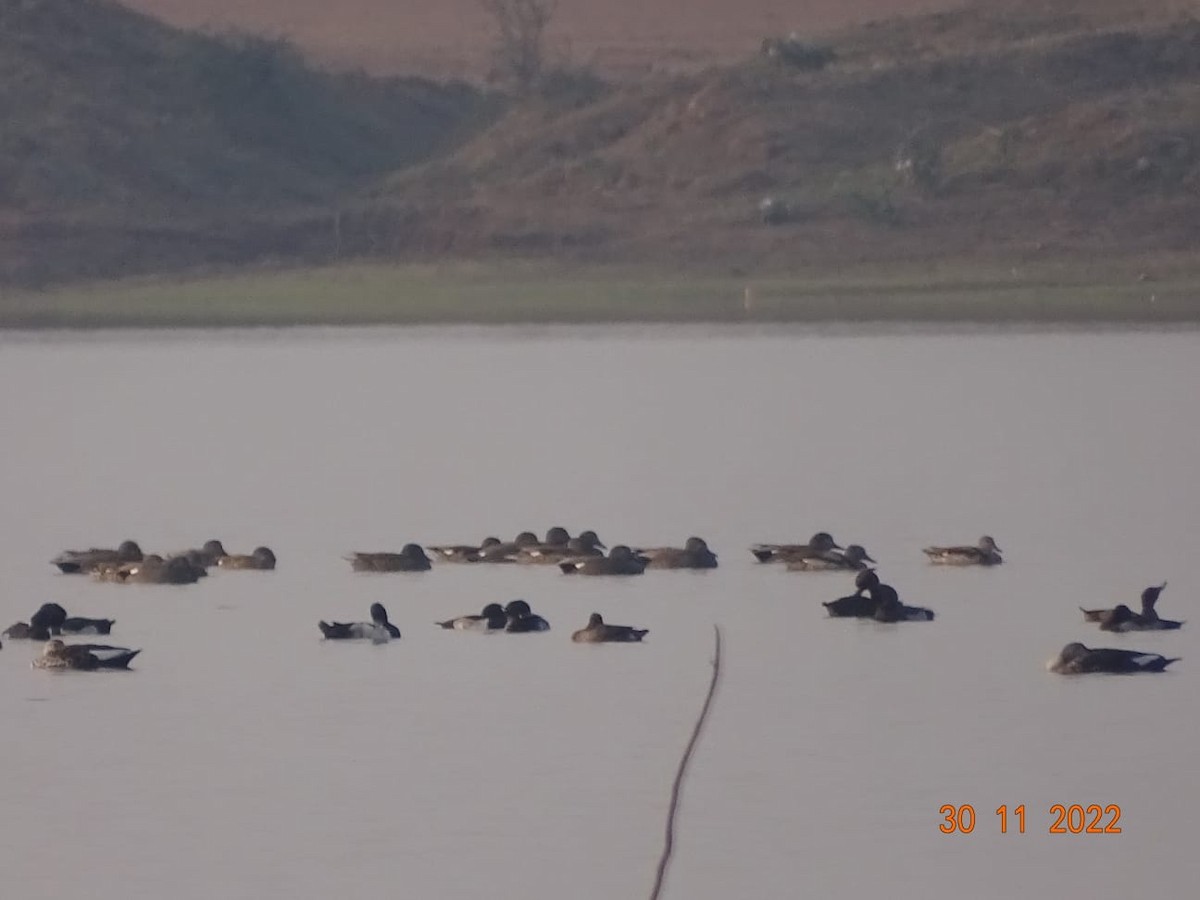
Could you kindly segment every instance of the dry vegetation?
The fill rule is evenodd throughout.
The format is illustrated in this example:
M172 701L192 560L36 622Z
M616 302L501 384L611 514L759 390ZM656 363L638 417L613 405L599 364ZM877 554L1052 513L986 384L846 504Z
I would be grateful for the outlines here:
M1200 235L1200 25L1176 2L1002 0L800 37L820 62L809 68L749 49L735 63L637 78L603 79L591 68L551 66L526 98L503 105L472 88L320 75L276 41L238 39L235 43L179 32L97 0L0 0L0 95L15 112L0 142L0 276L22 283L248 263L311 265L358 260L541 258L563 265L637 265L723 278L875 264L949 261L1000 265L1125 258L1132 273L1195 252Z

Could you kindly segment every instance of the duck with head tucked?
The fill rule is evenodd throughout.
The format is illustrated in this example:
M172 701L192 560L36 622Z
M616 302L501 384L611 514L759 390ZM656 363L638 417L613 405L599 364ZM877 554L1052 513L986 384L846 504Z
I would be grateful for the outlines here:
M774 544L762 543L754 545L750 550L759 562L785 562L816 557L824 557L832 551L843 549L828 532L818 532L812 536L807 544Z
M63 633L63 627L67 619L65 608L56 603L44 603L30 618L29 623L17 622L4 631L2 635L11 639L48 641L52 637Z
M513 556L515 562L526 564L556 564L568 559L583 557L598 557L603 556L604 545L594 530L585 530L577 537L568 537L560 542L559 539L566 534L565 529L550 529L547 535L548 540L542 543L524 547ZM550 541L551 536L555 538L555 542Z
M500 545L502 543L498 537L490 536L484 539L480 545L430 545L426 547L439 562L466 563L479 561L482 552L488 548Z
M559 564L561 571L566 574L601 575L642 575L648 561L634 553L631 548L625 545L615 545L606 558L596 556L575 558L562 560Z
M185 557L195 566L206 568L218 565L220 559L229 555L220 540L212 539L207 541L199 548L191 548L172 555Z
M494 544L480 550L478 562L495 563L513 563L517 555L526 548L536 546L540 543L537 535L530 531L522 531L511 541Z
M510 633L523 633L548 631L550 627L549 622L539 615L533 613L528 603L522 599L516 599L505 605L504 610L507 617L506 631Z
M426 571L432 568L431 561L420 545L413 543L409 543L404 545L399 553L387 552L353 552L345 558L350 562L353 570L360 572L409 572Z
M269 571L276 568L277 560L275 555L271 549L265 546L258 546L249 554L226 554L217 559L217 566L222 569Z
M933 564L958 566L975 565L990 566L1002 563L1001 551L992 537L988 535L983 535L976 546L963 545L957 546L932 546L924 548L923 552Z
M826 555L790 559L785 563L787 571L859 571L867 569L867 563L875 563L862 545L850 544L842 551L831 550Z
M96 644L65 644L62 640L55 638L46 643L41 656L33 660L31 664L35 668L90 671L104 668L113 669L127 669L130 662L142 651L119 647Z
M164 584L183 585L195 583L207 574L203 566L195 566L186 556L175 556L164 560L161 556L150 554L140 562L128 563L118 566L101 566L94 571L93 576L99 580L125 584Z
M139 561L144 557L140 548L133 540L125 540L116 549L96 548L81 551L65 550L49 562L54 565L64 574L88 574L99 564L120 564Z
M318 626L326 640L359 640L368 639L377 644L386 643L393 639L400 639L401 635L399 629L390 622L386 608L378 602L370 605L370 622L355 622L347 623L319 621Z
M648 560L645 568L656 569L712 569L718 566L717 555L711 551L703 538L692 536L687 539L683 547L662 547L638 548L633 551L638 556Z
M1066 645L1059 654L1047 663L1048 670L1060 674L1087 674L1091 673L1132 674L1146 672L1161 672L1180 658L1167 658L1158 654L1111 648L1089 648L1078 642Z
M451 630L489 633L505 630L509 622L509 617L498 603L488 603L479 615L463 615L447 620L433 623L444 629Z
M606 624L598 612L593 612L586 627L576 631L572 635L572 641L586 643L613 642L641 642L644 637L648 633L648 629L638 629L630 626Z

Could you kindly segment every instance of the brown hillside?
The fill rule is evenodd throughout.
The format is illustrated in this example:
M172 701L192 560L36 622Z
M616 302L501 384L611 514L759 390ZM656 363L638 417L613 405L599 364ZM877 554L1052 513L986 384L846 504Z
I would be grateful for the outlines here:
M573 107L546 103L521 106L450 158L393 177L372 206L357 213L374 249L528 252L602 260L635 259L738 266L990 255L1125 252L1196 247L1200 240L1200 25L1164 5L1155 15L1122 16L1120 6L1008 3L857 29L834 38L837 61L820 72L805 72L761 56L729 69L629 85ZM769 196L774 204L765 216L758 205Z
M741 0L559 0L549 35L556 55L578 65L594 67L608 75L689 70L717 62L729 62L753 52L767 34L818 33L887 16L900 16L958 6L961 0ZM218 0L127 0L128 5L182 26L217 28L236 27L286 36L319 59L338 66L360 66L377 73L422 74L444 77L481 77L487 72L490 39L489 22L477 0L446 0L418 3L407 0Z

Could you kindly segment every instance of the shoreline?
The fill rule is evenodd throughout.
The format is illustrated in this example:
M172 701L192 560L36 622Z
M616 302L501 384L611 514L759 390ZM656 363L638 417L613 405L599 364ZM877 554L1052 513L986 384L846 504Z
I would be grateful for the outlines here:
M862 267L854 272L804 272L760 275L685 273L618 267L570 267L523 263L381 264L361 263L322 268L216 274L187 278L143 278L55 288L42 291L0 289L0 330L193 329L306 326L342 327L443 325L726 324L1011 324L1118 325L1200 323L1200 265L1186 259L1153 279L1118 263L1085 267L1077 263L1003 269L958 263L930 266Z

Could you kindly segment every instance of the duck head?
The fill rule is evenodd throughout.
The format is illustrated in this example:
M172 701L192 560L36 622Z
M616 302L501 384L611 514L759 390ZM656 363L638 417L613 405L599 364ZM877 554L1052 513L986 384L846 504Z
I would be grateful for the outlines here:
M377 625L389 625L388 614L384 606L377 602L370 605L370 617L372 622Z
M830 534L826 532L818 532L811 537L808 543L810 549L819 553L823 553L835 549L843 549L834 540Z
M607 549L605 545L599 538L595 531L590 529L581 532L577 539L586 547L597 549Z
M267 568L274 568L277 561L275 555L271 549L265 546L259 546L252 551L251 555Z
M876 563L876 561L868 555L863 546L855 544L847 546L844 552L844 558L851 563L865 562Z
M516 599L509 602L504 608L504 612L510 616L519 617L517 618L528 616L532 614L531 606L523 599Z
M879 579L874 569L864 569L857 574L855 580L855 586L859 594L877 587L880 583Z
M684 546L685 550L692 553L701 553L708 552L709 548L706 542L703 538L692 536L687 539Z
M134 562L143 560L143 554L140 547L135 541L129 540L125 540L117 547L117 553L120 560L124 562Z
M998 553L1003 551L998 547L993 537L985 535L980 538L978 545L979 549L989 553Z
M1160 595L1167 585L1164 581L1161 585L1148 587L1141 593L1141 603L1144 611L1152 610Z
M513 543L518 547L534 546L541 542L533 532L528 531L523 531L516 536Z
M565 546L570 539L570 534L566 529L560 526L554 526L547 531L544 543L548 545L557 546Z

